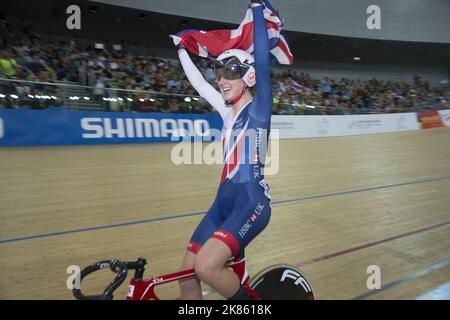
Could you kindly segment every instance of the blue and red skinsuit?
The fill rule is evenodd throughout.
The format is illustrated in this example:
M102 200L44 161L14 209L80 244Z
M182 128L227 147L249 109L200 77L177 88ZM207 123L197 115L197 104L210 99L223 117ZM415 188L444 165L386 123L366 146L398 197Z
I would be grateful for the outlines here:
M219 239L225 242L231 250L233 256L242 255L245 247L268 225L271 214L270 198L268 193L269 189L265 182L262 170L264 166L273 104L270 74L269 41L263 14L263 6L252 7L254 28L254 48L256 79L256 97L240 111L236 118L232 122L230 128L232 138L225 139L224 148L225 161L219 188L214 202L192 236L188 250L194 253L198 252L203 244L211 237ZM245 138L248 131L253 133L253 139Z

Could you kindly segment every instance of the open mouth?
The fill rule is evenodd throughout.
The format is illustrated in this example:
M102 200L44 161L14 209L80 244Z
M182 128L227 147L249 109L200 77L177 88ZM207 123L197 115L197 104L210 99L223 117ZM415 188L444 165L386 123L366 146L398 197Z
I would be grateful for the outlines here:
M224 95L231 93L232 89L231 91L231 88L222 88L222 91Z

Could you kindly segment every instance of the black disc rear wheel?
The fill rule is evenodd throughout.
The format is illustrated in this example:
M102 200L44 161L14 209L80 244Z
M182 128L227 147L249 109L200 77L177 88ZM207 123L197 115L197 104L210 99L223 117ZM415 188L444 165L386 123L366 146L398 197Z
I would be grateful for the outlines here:
M254 276L250 282L250 287L264 300L315 300L316 298L310 282L300 269L290 265L275 265L264 269Z

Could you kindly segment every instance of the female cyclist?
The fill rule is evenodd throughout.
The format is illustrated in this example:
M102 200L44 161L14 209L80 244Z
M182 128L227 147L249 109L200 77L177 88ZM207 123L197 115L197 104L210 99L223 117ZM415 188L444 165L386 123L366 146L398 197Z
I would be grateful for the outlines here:
M192 236L182 266L182 270L194 268L198 277L180 281L181 299L202 299L200 281L205 282L226 298L238 300L251 299L250 295L236 274L224 266L229 259L243 256L244 249L268 224L271 213L271 207L268 187L265 182L263 173L272 109L272 89L270 76L269 43L263 12L263 5L258 0L252 0L251 9L253 13L254 35L254 57L246 51L235 49L228 50L219 55L215 63L216 79L220 92L207 82L192 62L186 50L182 48L177 51L185 73L195 90L218 111L223 121L222 135L225 161L217 194L212 205ZM256 84L255 99L248 89ZM249 146L245 144L249 135L253 137Z

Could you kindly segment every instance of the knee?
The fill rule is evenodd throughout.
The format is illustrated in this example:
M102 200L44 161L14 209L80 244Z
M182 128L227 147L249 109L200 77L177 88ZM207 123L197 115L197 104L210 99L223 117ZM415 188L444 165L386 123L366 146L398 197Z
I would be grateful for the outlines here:
M218 269L210 259L206 258L204 258L200 256L195 260L194 269L195 269L196 275L199 279L208 284L210 284L213 279L214 279L215 275L219 270Z

